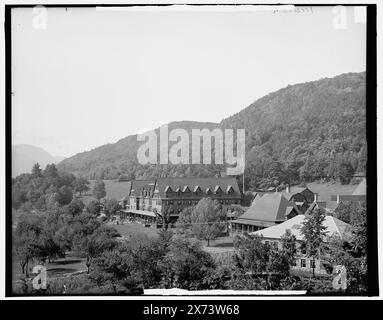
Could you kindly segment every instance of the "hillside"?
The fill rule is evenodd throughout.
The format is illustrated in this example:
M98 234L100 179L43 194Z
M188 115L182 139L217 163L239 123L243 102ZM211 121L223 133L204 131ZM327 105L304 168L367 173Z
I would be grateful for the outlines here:
M32 145L22 144L12 145L12 177L16 176L22 173L29 173L35 163L39 163L41 168L45 168L47 164L57 163L66 158L53 156L43 149Z
M322 178L327 180L337 179L346 184L354 172L365 170L366 159L365 116L365 72L361 73L350 73L301 84L291 85L262 97L240 112L223 120L219 124L184 121L169 124L169 131L173 128L184 128L189 131L193 128L246 128L246 183L248 188L263 187L272 185L277 186L284 183L297 183L303 181L311 181ZM92 179L99 177L106 179L114 179L124 173L130 178L142 178L156 176L205 176L215 174L224 168L215 165L207 166L196 165L188 166L171 165L163 166L143 166L138 164L136 158L138 146L137 137L133 134L113 144L105 145L90 151L78 154L61 162L58 168Z
M143 178L155 176L157 177L176 176L182 176L186 171L190 175L194 175L196 171L200 175L210 176L209 169L198 166L183 166L165 165L161 166L149 165L140 165L137 160L137 151L143 142L137 141L137 135L132 135L118 141L113 144L106 144L90 151L80 153L72 157L66 159L57 166L60 169L92 180L97 178L108 179L116 179L122 174L126 174L128 178ZM169 132L174 129L179 128L185 129L190 133L192 129L204 129L202 128L212 129L220 126L218 123L187 121L173 122L168 124ZM155 131L157 135L159 144L159 127Z

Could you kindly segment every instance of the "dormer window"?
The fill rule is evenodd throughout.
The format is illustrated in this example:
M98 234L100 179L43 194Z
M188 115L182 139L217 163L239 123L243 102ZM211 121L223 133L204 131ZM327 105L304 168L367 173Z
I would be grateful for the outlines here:
M188 186L187 185L185 186L184 187L182 191L182 192L186 193L184 192L190 192L190 190Z
M230 185L228 186L226 192L227 190L227 194L230 194L234 192L234 190L232 186Z
M210 195L211 194L211 190L209 186L206 190L206 194Z
M164 193L168 193L172 192L172 188L171 190L170 186L166 185L168 186L166 186L164 191L166 192Z
M222 191L221 187L218 185L216 185L214 189L214 193L217 194L221 193Z
M201 192L201 188L197 185L196 185L193 191L195 192L193 193L199 194Z

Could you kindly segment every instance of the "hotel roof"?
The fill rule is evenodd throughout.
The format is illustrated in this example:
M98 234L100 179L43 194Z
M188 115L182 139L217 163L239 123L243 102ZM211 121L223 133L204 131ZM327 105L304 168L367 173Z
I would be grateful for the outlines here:
M196 190L198 186L204 194L208 189L213 192L217 192L219 187L223 193L228 192L230 185L234 191L231 197L242 197L236 179L232 177L220 177L222 178L208 177L209 178L197 177L190 178L184 177L186 178L158 178L157 181L156 187L159 191L160 197L166 197L165 189L168 187L173 191L178 189L179 187L184 193L188 188L190 193Z

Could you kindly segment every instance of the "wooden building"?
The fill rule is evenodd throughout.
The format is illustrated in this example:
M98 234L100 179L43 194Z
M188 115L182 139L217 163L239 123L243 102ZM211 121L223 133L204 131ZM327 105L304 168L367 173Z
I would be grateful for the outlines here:
M269 193L255 199L249 209L242 215L235 220L232 221L232 229L233 233L242 233L246 232L248 233L272 226L283 222L301 213L301 212L297 206L293 201L289 201L282 193Z
M327 274L321 260L312 258L308 256L301 246L304 239L301 230L306 215L298 215L280 224L251 233L252 236L259 236L262 242L270 245L275 248L282 249L282 244L281 239L288 229L296 238L297 254L295 264L292 268L298 270L312 272L313 266L315 274ZM332 216L326 216L323 225L325 227L326 235L323 240L326 242L330 237L336 236L345 241L349 241L351 239L352 231L352 226Z
M126 202L124 212L127 218L135 219L139 218L152 223L160 223L166 221L171 223L175 222L183 209L197 204L202 198L207 197L218 201L224 205L240 204L242 196L235 178L229 177L221 177L217 178L162 178L146 180L135 180L131 182L131 189L128 197L129 201Z

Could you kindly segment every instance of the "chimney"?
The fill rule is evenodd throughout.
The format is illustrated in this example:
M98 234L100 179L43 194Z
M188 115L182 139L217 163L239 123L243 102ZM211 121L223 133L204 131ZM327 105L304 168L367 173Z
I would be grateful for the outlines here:
M318 198L318 194L316 193L314 193L314 202L317 202Z
M286 193L290 193L290 185L287 185L286 189Z

